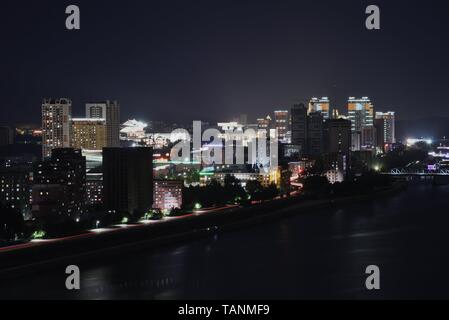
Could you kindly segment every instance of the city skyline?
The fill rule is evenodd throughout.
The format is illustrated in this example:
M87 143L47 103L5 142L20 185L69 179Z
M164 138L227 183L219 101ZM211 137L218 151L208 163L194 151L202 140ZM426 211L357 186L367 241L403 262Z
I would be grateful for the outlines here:
M447 199L449 195L449 111L444 102L449 87L448 1L436 0L419 5L406 0L279 0L131 0L124 3L101 0L45 0L22 2L4 0L0 12L0 37L3 41L0 74L0 299L115 300L176 300L163 308L163 314L194 318L232 316L276 318L281 308L271 300L449 299L449 268ZM288 303L298 314L300 305Z

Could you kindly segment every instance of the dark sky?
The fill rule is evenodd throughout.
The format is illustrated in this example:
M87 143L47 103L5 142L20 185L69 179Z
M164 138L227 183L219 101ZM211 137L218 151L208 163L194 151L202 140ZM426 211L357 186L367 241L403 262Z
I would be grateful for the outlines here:
M37 1L1 0L0 5L0 91L1 95L0 122L10 124L18 122L39 122L42 97L68 97L74 101L74 116L84 116L83 105L88 100L117 99L121 102L123 118L134 117L149 120L157 119L178 121L205 120L227 120L240 113L247 113L254 118L279 108L287 108L297 100L315 96L331 96L335 107L342 108L346 96L370 96L378 110L397 110L399 118L406 119L433 116L449 116L446 96L449 92L448 33L449 29L447 1L424 1L394 0L380 1L340 0L287 1L209 0L117 1L81 0L41 0ZM81 31L65 30L65 6L76 3L81 8ZM381 31L368 31L365 27L365 7L376 3L381 9Z

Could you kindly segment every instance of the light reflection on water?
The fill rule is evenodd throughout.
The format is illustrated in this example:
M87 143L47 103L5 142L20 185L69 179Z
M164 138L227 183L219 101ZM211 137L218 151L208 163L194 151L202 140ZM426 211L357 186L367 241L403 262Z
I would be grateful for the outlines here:
M388 198L359 203L341 208L322 210L308 214L301 214L279 221L221 234L183 244L173 245L154 250L127 254L98 264L93 263L81 265L82 279L82 289L78 292L69 292L64 289L64 270L52 270L39 275L14 281L14 286L0 283L0 298L34 298L129 299L227 299L366 298L421 298L426 297L449 298L449 279L444 278L449 266L449 254L446 248L449 238L449 216L446 212L449 187L434 188L430 185L415 185L405 192ZM382 272L382 290L374 293L364 290L366 265L377 264Z

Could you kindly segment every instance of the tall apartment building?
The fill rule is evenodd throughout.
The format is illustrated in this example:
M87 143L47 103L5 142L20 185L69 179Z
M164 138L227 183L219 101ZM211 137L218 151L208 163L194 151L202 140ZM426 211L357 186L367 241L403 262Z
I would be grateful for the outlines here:
M385 123L384 119L377 119L377 117L374 121L374 125L376 132L376 140L377 150L381 152L384 152L385 150Z
M42 142L43 158L51 158L52 150L58 148L66 148L70 147L72 107L72 102L68 99L63 98L59 99L44 99L42 105Z
M72 217L78 216L83 212L86 202L86 194L85 190L86 182L86 160L81 151L70 148L59 148L52 150L51 157L34 165L33 176L34 184L32 190L32 206L33 216L37 218L42 218L52 216Z
M30 212L31 207L32 165L29 163L23 162L17 163L13 163L7 160L0 160L0 203L11 206L13 208L20 211L25 218Z
M352 148L351 139L351 123L349 120L341 119L329 119L325 121L324 128L324 145L325 155L324 159L325 169L332 170L339 172L346 173L349 167L350 157L350 152Z
M374 107L372 103L368 97L364 97L359 99L358 98L350 97L348 100L348 117L351 122L352 127L352 131L362 132L362 128L368 127L374 125Z
M307 136L308 156L313 157L320 157L323 153L323 114L320 112L313 112L309 114L307 121L308 121L307 126Z
M108 100L103 102L94 102L86 104L86 118L95 119L106 119L106 143L107 147L120 147L120 104L116 101L110 101Z
M269 115L265 118L261 118L257 119L258 129L261 130L269 130L271 128L271 124L272 120L270 116Z
M374 147L375 143L374 139L375 135L374 122L374 107L372 103L368 97L364 97L360 98L350 97L348 100L348 118L351 122L352 137L352 151L360 151L361 149L370 148Z
M114 211L143 214L152 208L153 200L153 152L151 148L107 148L103 149L103 165L104 203L107 210L114 210Z
M72 129L71 146L76 149L91 150L101 150L107 146L107 128L105 119L97 119L77 118L72 120Z
M347 120L341 119L330 119L325 122L324 128L325 144L325 153L333 153L344 154L349 155L351 148L351 122Z
M285 141L287 137L287 134L289 130L289 125L290 121L289 112L288 110L278 110L274 112L275 118L275 129L277 129L278 133L278 137L280 141Z
M396 143L395 128L395 112L390 111L388 112L376 112L376 120L383 120L383 131L384 143L387 144L392 144Z
M291 110L291 141L292 145L298 145L301 149L301 153L303 154L307 152L307 119L308 109L304 103L300 103L293 106Z
M330 117L330 101L328 97L317 98L315 97L309 101L309 106L308 113L319 112L321 113L324 119L329 119Z

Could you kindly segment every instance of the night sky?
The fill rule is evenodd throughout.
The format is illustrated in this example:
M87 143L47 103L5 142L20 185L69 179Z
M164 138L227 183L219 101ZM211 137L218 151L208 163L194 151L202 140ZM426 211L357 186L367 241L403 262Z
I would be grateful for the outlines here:
M370 1L352 0L272 1L225 0L141 1L57 0L19 1L3 0L0 4L0 31L1 45L0 64L0 124L40 123L40 105L43 97L68 97L74 101L74 116L84 116L84 103L89 100L118 99L122 106L122 118L134 117L145 120L168 120L189 122L194 119L207 120L229 120L241 113L247 113L252 118L265 115L275 109L288 108L297 101L314 96L331 96L334 107L342 109L347 96L369 96L379 111L396 110L400 119L414 119L422 117L449 117L446 96L449 92L448 32L449 28L447 1L408 1L404 0ZM381 8L381 31L368 31L365 27L365 7L374 3ZM81 31L65 30L65 7L70 4L79 5L81 12Z

